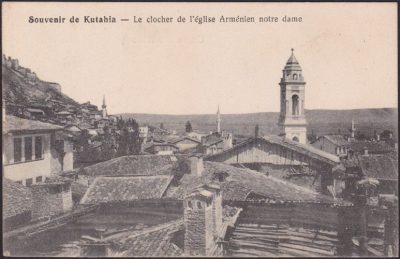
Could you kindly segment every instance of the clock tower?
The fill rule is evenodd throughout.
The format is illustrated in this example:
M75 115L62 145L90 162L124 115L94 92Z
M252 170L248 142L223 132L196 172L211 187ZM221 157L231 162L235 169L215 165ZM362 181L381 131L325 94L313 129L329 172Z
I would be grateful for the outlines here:
M307 143L306 126L306 121L304 109L305 95L305 82L302 73L302 69L299 64L293 53L294 49L291 49L292 53L283 70L283 74L280 83L280 115L278 124L280 127L283 135L285 135L285 138L305 144Z

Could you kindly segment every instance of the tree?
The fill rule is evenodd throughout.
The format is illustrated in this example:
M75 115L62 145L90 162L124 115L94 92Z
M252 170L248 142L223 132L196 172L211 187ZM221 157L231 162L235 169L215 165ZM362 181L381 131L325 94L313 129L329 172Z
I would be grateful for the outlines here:
M162 123L160 123L160 129L164 129L164 124Z
M381 134L381 138L384 139L390 139L393 133L392 132L388 130L384 130Z
M89 147L89 141L91 137L87 129L83 129L85 130L82 130L80 135L78 137L76 145L78 150L87 151Z
M118 138L118 146L117 155L119 156L123 156L128 155L129 151L128 145L129 133L128 129L129 128L126 127L122 128L120 134Z
M114 158L116 154L117 150L117 145L115 137L112 133L111 135L110 129L107 125L103 128L104 132L104 136L102 138L102 155L103 159L108 160Z
M255 138L258 138L259 136L259 127L258 123L255 127Z
M138 123L134 120L132 119L128 119L121 130L117 140L118 144L118 150L117 152L118 156L122 156L132 154L139 154L141 150L141 144L142 144L141 140L139 136L139 127Z
M189 133L193 131L192 126L190 122L191 121L187 121L185 126L185 130L188 134Z

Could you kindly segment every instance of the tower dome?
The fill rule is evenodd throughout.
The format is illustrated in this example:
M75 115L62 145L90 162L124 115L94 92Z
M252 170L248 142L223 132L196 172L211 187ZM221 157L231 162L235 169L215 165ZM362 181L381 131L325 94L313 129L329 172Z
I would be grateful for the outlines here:
M291 55L288 60L284 68L284 70L289 71L294 71L292 70L300 71L302 70L301 65L300 67L299 63L294 55L294 50L292 47L291 51L292 51Z

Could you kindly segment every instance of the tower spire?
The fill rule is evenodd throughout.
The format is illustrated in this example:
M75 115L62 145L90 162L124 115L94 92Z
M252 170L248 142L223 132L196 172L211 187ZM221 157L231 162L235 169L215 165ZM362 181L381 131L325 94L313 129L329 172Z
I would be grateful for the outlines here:
M355 126L354 119L352 119L351 128L351 138L353 138L354 140L355 136L355 129L356 131Z

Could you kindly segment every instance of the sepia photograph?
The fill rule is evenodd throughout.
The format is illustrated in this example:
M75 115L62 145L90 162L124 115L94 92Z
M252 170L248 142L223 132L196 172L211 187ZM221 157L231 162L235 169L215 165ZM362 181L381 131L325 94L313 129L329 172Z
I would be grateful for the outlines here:
M24 2L2 1L2 19L2 255L6 257L261 257L265 258L294 257L346 258L353 257L399 257L398 143L398 6L396 2L377 3L265 2L242 3L216 2Z

